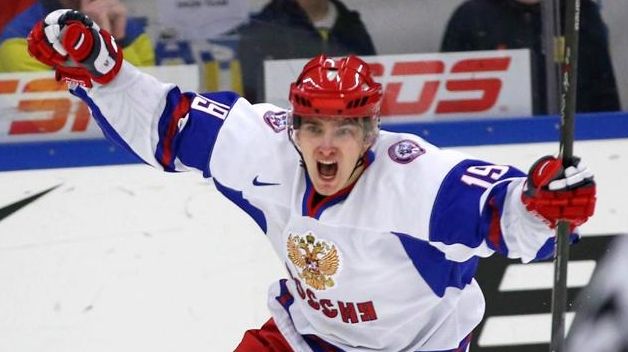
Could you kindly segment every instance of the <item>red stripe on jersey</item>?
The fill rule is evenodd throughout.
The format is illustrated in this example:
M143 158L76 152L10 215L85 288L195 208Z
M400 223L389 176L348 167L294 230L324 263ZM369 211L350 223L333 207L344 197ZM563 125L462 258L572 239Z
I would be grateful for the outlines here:
M308 200L308 208L309 206L308 216L316 218L318 217L320 209L327 206L335 200L342 198L343 200L348 195L353 188L356 182L354 182L342 189L337 192L322 199L316 206L312 207L315 192L314 190Z
M492 198L489 203L492 211L491 221L489 229L488 240L493 246L495 250L501 249L502 235L501 230L500 217L500 213L498 208L495 204L495 198Z
M185 95L180 95L181 98L177 105L174 109L171 114L172 116L166 134L163 139L163 154L161 158L161 164L165 166L169 165L172 161L172 142L178 131L178 124L181 119L186 116L190 109L190 99Z

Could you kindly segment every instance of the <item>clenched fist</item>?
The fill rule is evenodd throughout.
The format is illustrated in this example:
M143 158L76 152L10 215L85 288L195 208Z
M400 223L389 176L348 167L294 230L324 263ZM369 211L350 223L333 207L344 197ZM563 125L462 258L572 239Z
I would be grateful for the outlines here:
M64 9L53 11L33 27L28 37L28 49L31 56L55 69L58 79L62 79L80 84L89 87L93 86L91 80L101 84L109 83L120 70L123 60L122 49L118 46L110 33L101 28L83 13L73 10Z

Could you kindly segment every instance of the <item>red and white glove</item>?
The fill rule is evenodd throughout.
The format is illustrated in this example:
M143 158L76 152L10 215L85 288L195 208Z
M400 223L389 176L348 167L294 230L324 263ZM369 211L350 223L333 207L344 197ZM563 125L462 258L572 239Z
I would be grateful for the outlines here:
M593 215L596 201L596 185L593 179L593 175L585 166L580 163L580 159L576 157L572 158L567 169L563 168L562 161L552 156L544 156L534 163L529 172L522 196L522 200L527 210L541 217L551 228L555 228L559 220L569 221L571 230L587 221L589 217Z
M47 15L43 21L39 21L30 32L28 38L28 50L31 56L45 64L54 68L56 72L56 78L80 84L87 87L92 87L92 80L101 84L105 84L113 80L120 69L123 61L122 49L118 47L113 37L107 31L103 30L89 18L80 12L73 10L63 9L54 11Z

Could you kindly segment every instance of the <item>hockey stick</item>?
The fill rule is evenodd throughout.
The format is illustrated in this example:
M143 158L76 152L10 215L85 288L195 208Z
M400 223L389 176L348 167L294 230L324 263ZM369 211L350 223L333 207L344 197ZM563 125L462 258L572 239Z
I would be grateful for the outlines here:
M566 0L565 15L564 59L561 66L561 102L560 106L561 124L560 149L559 154L562 158L563 164L566 168L573 155L574 124L576 104L578 37L580 21L580 0ZM555 352L562 352L565 338L565 315L567 296L567 268L569 256L569 223L562 221L558 224L556 236L556 250L554 260L554 284L552 294L552 325L550 351Z
M560 102L558 98L559 92L558 81L559 83L558 64L563 62L558 49L562 50L562 42L559 38L561 20L560 17L559 4L560 0L542 0L541 4L542 22L543 50L545 59L546 97L547 114L551 115L555 115L559 114Z

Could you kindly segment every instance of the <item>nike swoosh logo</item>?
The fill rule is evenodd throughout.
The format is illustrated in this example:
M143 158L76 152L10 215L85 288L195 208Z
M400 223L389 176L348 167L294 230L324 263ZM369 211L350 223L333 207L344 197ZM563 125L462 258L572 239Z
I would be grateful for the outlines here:
M259 181L258 178L260 176L256 176L253 180L252 182L254 186L273 186L280 185L280 183L271 183Z
M50 188L28 197L8 205L0 208L0 221L1 221L8 217L17 211L21 209L48 193L60 186L61 185L57 185Z

